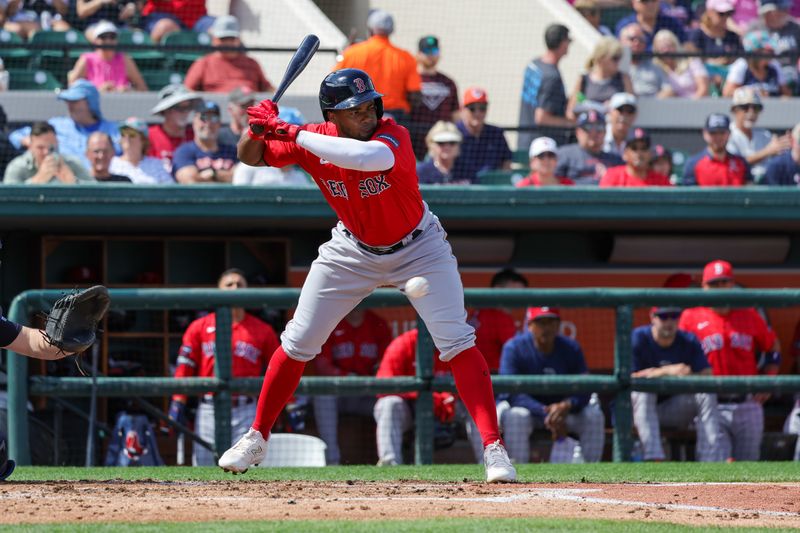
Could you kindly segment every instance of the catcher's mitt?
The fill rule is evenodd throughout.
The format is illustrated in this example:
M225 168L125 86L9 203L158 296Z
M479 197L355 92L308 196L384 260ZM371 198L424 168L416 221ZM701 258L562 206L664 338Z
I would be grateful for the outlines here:
M46 318L45 335L48 342L65 354L78 353L85 351L95 342L98 323L104 316L110 305L110 298L106 287L98 285L81 291L76 291L57 300ZM79 362L77 367L84 373Z

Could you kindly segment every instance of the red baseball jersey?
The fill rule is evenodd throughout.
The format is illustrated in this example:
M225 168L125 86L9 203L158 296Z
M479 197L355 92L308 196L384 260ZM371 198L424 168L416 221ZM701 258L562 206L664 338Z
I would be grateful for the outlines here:
M415 328L404 333L397 337L390 343L385 352L375 377L382 378L404 376L414 376L416 372L416 349L418 338L418 330ZM449 363L445 363L439 359L439 351L434 348L434 376L446 375L450 373ZM408 399L415 399L418 394L413 392L395 394Z
M272 355L279 345L278 337L270 325L246 313L244 319L240 322L233 324L231 333L232 377L251 377L263 375L268 362ZM179 352L175 377L214 377L216 322L215 312L191 322L184 334L182 344ZM174 395L173 399L187 400L185 395Z
M294 143L279 141L267 141L263 156L266 163L274 167L281 167L291 164L298 164L311 175L326 199L346 228L362 242L371 246L388 246L396 243L410 233L420 222L423 211L422 197L419 190L415 159L408 131L391 119L381 119L371 140L377 140L388 146L394 154L395 164L391 169L384 171L365 172L337 167ZM320 124L309 124L300 128L311 132L338 137L337 127L331 121Z
M336 369L339 375L346 375L353 374L365 376L371 376L375 375L380 359L392 339L390 328L384 320L373 312L365 311L363 322L359 327L354 327L346 320L341 321L323 346L319 358L327 359Z
M503 345L518 332L513 317L503 310L497 309L484 308L469 311L468 323L476 329L476 346L482 353L492 373L498 371Z
M698 307L685 310L682 314L679 324L680 329L693 333L700 341L707 358L712 367L714 375L758 375L757 361L761 351L771 351L777 336L754 308L732 309L728 314L722 315L707 307Z
M644 179L640 178L629 173L626 165L621 165L610 168L601 179L599 183L599 187L638 187L661 186L672 186L668 177L650 170Z

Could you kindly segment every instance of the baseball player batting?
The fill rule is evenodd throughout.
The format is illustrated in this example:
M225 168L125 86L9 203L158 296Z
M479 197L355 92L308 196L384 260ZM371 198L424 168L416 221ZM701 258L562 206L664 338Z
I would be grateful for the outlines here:
M249 128L238 144L239 159L248 165L281 167L296 163L310 174L339 219L330 240L321 246L304 284L294 316L281 336L281 345L270 360L251 430L220 458L219 467L237 474L264 460L269 433L281 409L297 387L306 363L314 358L342 318L377 287L387 285L403 287L410 278L423 277L430 283L428 292L409 301L426 324L443 361L449 363L459 394L480 431L484 447L484 460L487 482L511 482L517 477L500 438L489 369L481 352L475 346L475 330L467 324L458 266L441 223L422 200L418 185L416 163L408 131L383 114L383 101L368 74L355 68L334 71L322 81L319 97L324 123L301 126L290 125L278 118L278 106L268 99L248 109L249 125L264 127L262 134Z

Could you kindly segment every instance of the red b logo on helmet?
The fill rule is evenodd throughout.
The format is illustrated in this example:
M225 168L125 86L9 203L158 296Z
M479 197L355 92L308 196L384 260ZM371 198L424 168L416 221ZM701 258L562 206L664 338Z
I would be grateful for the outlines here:
M367 89L365 82L360 78L354 78L353 82L355 86L358 93L362 93L366 91Z

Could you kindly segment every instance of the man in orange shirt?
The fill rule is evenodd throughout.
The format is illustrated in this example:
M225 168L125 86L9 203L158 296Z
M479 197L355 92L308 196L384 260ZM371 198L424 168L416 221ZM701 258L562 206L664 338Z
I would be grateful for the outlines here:
M377 9L371 11L366 23L371 36L367 40L348 47L343 53L343 58L334 70L346 68L356 68L366 71L372 79L377 92L383 94L384 113L389 115L402 125L408 126L411 107L417 105L420 99L421 81L415 57L409 52L391 44L389 37L394 30L394 21L392 15L383 10Z

